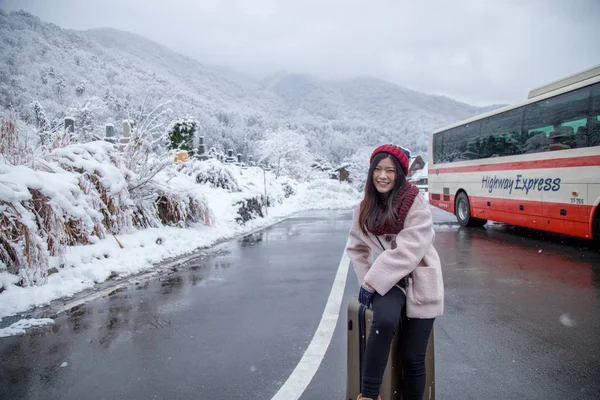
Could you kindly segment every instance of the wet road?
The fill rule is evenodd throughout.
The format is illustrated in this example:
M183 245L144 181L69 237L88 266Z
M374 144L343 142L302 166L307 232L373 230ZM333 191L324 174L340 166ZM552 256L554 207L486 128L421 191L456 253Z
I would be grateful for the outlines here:
M307 213L245 238L220 245L206 257L190 262L179 270L131 284L106 297L90 302L59 316L54 326L33 330L24 336L0 339L0 399L270 399L294 369L315 332L329 294L343 250L350 221L350 212L325 212ZM436 245L444 263L446 313L436 321L436 393L438 399L600 399L600 252L586 248L587 243L556 236L534 234L500 226L469 230L439 221L449 219L446 213L436 210ZM346 304L358 292L358 284L350 268L337 327L322 363L301 400L340 399L345 398L346 332Z

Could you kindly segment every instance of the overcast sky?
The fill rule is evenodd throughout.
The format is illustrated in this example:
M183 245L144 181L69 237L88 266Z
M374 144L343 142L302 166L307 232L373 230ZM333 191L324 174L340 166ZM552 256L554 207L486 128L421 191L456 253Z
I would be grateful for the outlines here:
M375 76L422 92L440 94L473 104L514 103L525 99L530 89L600 63L600 0L266 0L171 0L165 1L89 0L0 0L0 7L6 11L22 9L65 28L81 30L100 27L110 27L140 34L207 64L222 65L253 75L265 75L279 71L307 73L326 78L345 78L360 75Z

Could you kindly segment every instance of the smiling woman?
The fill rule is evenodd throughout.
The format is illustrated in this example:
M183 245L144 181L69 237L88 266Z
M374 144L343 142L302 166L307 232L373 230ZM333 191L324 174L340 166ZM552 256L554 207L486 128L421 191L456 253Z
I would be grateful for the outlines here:
M439 256L433 246L434 235L431 212L428 206L419 194L419 189L406 180L409 158L408 151L393 145L384 145L376 148L371 155L364 199L355 210L347 251L361 286L358 298L363 307L373 306L373 320L363 355L351 355L348 361L361 360L361 366L348 366L361 372L360 385L356 382L350 383L348 388L361 387L362 393L347 393L347 398L368 399L377 399L382 389L384 371L388 362L390 347L400 323L403 331L399 353L404 373L403 399L422 399L426 381L425 353L435 318L443 313L444 288ZM377 254L377 259L372 260L372 253ZM391 391L387 384L383 389Z

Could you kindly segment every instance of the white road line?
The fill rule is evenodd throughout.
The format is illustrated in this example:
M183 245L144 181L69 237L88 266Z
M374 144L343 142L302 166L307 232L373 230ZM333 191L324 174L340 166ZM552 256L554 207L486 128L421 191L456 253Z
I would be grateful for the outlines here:
M271 400L297 400L305 390L317 371L323 359L332 338L337 322L346 283L346 279L350 261L344 248L344 250L330 294L327 302L319 325L312 339L303 356L294 370L283 385Z

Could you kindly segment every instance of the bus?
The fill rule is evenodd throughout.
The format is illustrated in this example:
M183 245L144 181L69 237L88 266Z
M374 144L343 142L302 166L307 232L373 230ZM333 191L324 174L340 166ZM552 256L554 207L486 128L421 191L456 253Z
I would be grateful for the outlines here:
M431 205L455 214L460 226L484 226L488 220L588 239L600 240L600 65L530 91L526 101L487 113L432 132L428 145L429 171L429 198Z

